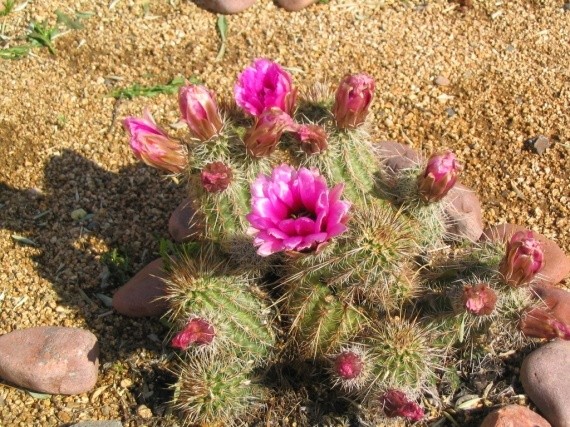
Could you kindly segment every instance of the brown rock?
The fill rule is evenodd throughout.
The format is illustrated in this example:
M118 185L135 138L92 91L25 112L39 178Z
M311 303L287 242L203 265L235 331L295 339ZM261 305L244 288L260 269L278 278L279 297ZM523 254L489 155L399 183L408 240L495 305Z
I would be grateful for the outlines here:
M481 205L477 195L472 189L457 182L443 200L448 203L445 210L446 215L450 221L448 228L448 232L454 235L462 237L474 242L480 239L483 232L483 223Z
M438 86L446 86L450 85L450 81L446 77L439 75L441 76L437 76L434 80L434 84Z
M170 216L168 226L169 233L174 240L179 243L193 240L193 236L197 234L196 226L191 226L190 223L194 215L194 210L192 207L190 199L185 199L174 211Z
M78 394L86 392L92 389L97 381L99 348L97 338L91 332L74 328L44 326L14 331L0 337L0 377L20 387L43 393L56 394Z
M256 0L195 0L194 2L200 7L211 11L216 13L227 14L235 14L241 12L254 4Z
M570 259L558 245L553 241L538 233L534 232L535 237L542 245L545 263L543 267L535 277L534 282L541 285L554 285L560 282L570 274ZM501 225L489 227L485 229L480 241L505 242L516 232L529 229L519 225L509 224L501 224Z
M526 407L518 405L508 405L492 412L485 417L480 427L552 427L546 420L536 413Z
M526 393L553 427L570 427L570 381L570 341L554 340L534 351L526 357L521 366L520 379Z
M556 287L544 285L538 285L533 287L537 297L543 301L556 319L563 323L570 325L570 292Z
M166 313L168 309L168 303L160 298L165 296L165 283L163 279L167 276L163 269L163 260L159 258L148 264L115 293L113 297L113 307L119 313L131 317L149 317L160 316Z
M401 170L418 166L422 161L422 156L417 151L410 147L394 141L383 141L375 145L378 151L378 156L380 159L385 172L390 176L393 176Z
M317 0L276 0L277 4L285 9L289 11L298 11L314 3Z

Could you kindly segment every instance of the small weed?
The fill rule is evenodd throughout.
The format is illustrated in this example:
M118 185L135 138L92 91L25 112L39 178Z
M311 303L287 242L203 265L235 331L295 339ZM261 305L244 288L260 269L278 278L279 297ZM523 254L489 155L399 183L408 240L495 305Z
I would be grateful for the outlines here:
M219 51L216 57L216 61L220 61L223 57L225 52L226 47L228 24L226 17L224 15L220 15L217 20L217 28L221 39L221 43Z
M14 8L15 5L15 1L13 0L5 0L3 7L4 8L0 10L0 16L6 16L12 12Z
M137 84L128 87L115 90L109 95L117 99L122 98L132 99L139 96L148 97L152 97L161 94L175 94L181 86L185 84L186 79L182 76L178 76L165 85L148 86L144 86ZM188 80L192 83L198 83L198 79L192 77Z
M122 251L116 248L103 254L100 261L109 269L109 275L108 282L111 284L116 286L124 284L132 275L132 266L129 257Z
M91 16L88 12L87 14L83 13L76 13L75 19L58 9L55 12L57 19L57 23L65 25L68 29L75 30L80 30L84 28L83 23L82 25L81 20L87 17Z
M27 56L30 51L32 47L31 45L21 45L8 48L0 49L0 59L19 59Z
M55 55L55 49L53 45L53 41L61 32L55 27L50 27L43 23L37 23L35 22L30 25L30 32L27 36L28 41L35 43L42 46L47 47L51 54Z
M327 4L331 1L329 0L318 0L318 2L316 3L321 4Z

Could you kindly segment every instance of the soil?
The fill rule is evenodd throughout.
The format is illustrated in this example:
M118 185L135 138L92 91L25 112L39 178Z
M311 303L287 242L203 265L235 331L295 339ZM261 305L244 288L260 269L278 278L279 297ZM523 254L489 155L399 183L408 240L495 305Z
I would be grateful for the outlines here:
M162 341L166 330L157 319L128 319L113 312L97 294L111 296L117 286L157 256L160 239L167 238L167 217L186 195L183 186L164 178L159 172L137 162L131 154L120 120L127 115L140 115L146 105L165 128L178 120L176 95L114 99L109 93L128 86L165 84L178 75L197 78L216 91L219 98L229 102L236 75L256 57L269 57L289 68L301 93L317 82L336 83L345 73L365 72L375 77L377 89L370 126L376 140L396 140L428 153L447 147L455 151L465 167L460 181L479 192L487 225L508 222L525 225L554 240L569 254L570 172L570 12L562 0L475 1L452 3L445 1L333 0L290 14L268 0L261 0L243 13L227 17L228 30L224 56L217 59L221 44L216 16L187 1L89 0L25 2L0 20L0 49L24 43L31 21L56 25L56 9L72 17L83 11L82 29L71 30L54 40L55 54L39 46L21 60L0 59L0 334L32 326L51 325L87 328L99 337L101 352L100 378L94 391L76 396L35 396L0 382L0 426L65 425L85 419L121 419L124 426L175 425L168 411L169 385L174 380L165 368L173 354ZM505 372L480 376L486 385L495 380L484 406L507 402L527 402L517 379L516 364ZM529 150L524 141L542 134L553 143L542 155ZM476 424L489 410L480 406L461 415L450 410L448 416ZM88 214L82 218L78 219L78 208ZM484 388L470 392L482 397ZM451 407L458 397L448 396Z

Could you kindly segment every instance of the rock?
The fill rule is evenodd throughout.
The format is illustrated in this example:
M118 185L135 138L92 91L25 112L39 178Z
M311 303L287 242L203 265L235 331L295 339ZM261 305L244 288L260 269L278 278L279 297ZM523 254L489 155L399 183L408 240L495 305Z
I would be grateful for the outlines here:
M83 421L72 425L69 427L122 427L122 424L120 420L112 420L106 421L102 420L94 421L90 420L88 421Z
M448 232L454 235L462 237L474 242L478 241L483 232L483 224L481 204L476 193L468 187L463 185L458 182L448 193L443 200L448 203L445 210L446 215L450 221L448 228Z
M566 3L563 6L563 10L566 11L570 11L570 2Z
M525 392L553 427L570 427L570 381L570 345L570 341L555 340L537 349L527 356L521 365L520 378Z
M119 313L131 317L149 317L160 316L166 313L169 308L167 302L159 298L165 296L165 292L166 285L163 279L167 277L163 269L163 260L160 258L149 263L115 293L113 297L113 308Z
M317 0L276 0L276 3L280 6L289 11L298 11L314 3Z
M416 167L421 164L423 160L421 155L417 151L410 147L394 141L382 141L375 145L384 170L391 178L393 176L401 170Z
M550 427L551 425L546 420L536 413L526 407L518 405L508 405L492 412L487 415L480 426L481 427Z
M570 292L556 287L544 285L535 285L533 288L538 298L542 300L557 320L563 323L570 325Z
M525 147L539 154L543 154L547 148L549 148L551 145L550 139L543 135L539 135L529 139L524 142Z
M195 212L192 206L190 199L185 199L174 211L169 218L168 227L169 233L174 240L179 243L193 240L193 236L197 235L197 226L190 226L190 222L193 217Z
M211 11L216 13L227 14L235 14L243 11L253 5L257 0L194 0L195 3L200 7Z
M554 285L560 282L570 274L570 259L558 245L553 241L538 233L533 232L537 240L541 242L544 255L545 264L534 279L534 284L547 285ZM520 225L508 224L502 224L497 226L493 226L485 229L481 237L481 241L503 242L504 244L514 234L519 231L528 229Z
M99 348L97 338L91 332L75 328L43 326L14 331L0 337L0 377L20 387L43 393L54 394L66 394L70 395L83 393L92 389L97 381Z
M450 81L445 77L440 75L441 76L437 76L434 80L434 84L438 86L448 86L450 85Z

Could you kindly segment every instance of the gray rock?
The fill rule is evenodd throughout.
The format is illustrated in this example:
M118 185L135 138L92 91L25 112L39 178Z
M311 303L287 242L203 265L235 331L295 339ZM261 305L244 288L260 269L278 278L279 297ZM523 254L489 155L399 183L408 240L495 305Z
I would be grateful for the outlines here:
M520 405L508 405L492 412L485 417L480 427L550 427L551 425L542 417L528 408Z
M570 2L566 3L565 3L563 7L564 11L570 11Z
M445 214L449 220L448 232L454 235L462 237L474 242L478 241L483 232L483 222L481 205L477 195L473 190L468 187L463 185L458 182L455 185L444 198L443 201L448 203L445 210Z
M149 263L115 293L113 297L113 308L119 313L131 317L149 317L162 316L168 309L168 303L160 298L166 295L166 285L163 279L167 277L163 269L163 260L160 258Z
M553 241L538 233L533 232L535 237L542 245L545 263L534 279L534 284L545 285L555 285L570 275L570 259L558 245ZM481 237L481 241L489 241L505 243L514 234L519 231L528 230L525 226L510 224L502 224L495 226L489 227L485 229Z
M527 395L540 410L546 419L555 427L570 427L570 381L570 341L555 340L539 348L526 357L521 366L520 379Z
M216 13L227 14L233 14L241 12L253 5L257 0L193 0L198 6Z
M99 348L97 338L91 332L75 328L57 327L48 327L45 326L13 331L0 337L0 377L20 387L43 393L54 394L78 394L86 392L92 389L97 381Z
M525 146L538 154L543 154L551 145L550 139L543 135L539 135L529 139L525 142Z
M94 421L91 420L87 421L83 421L72 425L69 427L122 427L122 425L121 421L117 420L111 420L105 421L107 420Z

